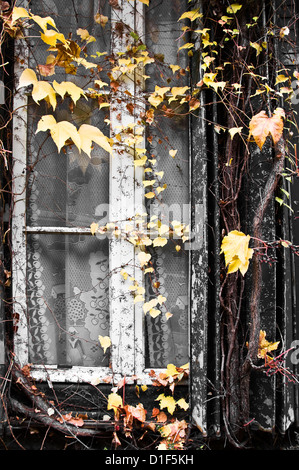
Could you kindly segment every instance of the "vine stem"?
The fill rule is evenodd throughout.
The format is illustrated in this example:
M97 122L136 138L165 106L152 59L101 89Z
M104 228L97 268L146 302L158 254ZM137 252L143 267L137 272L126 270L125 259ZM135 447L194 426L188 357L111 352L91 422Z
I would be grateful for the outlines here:
M260 310L259 308L261 292L262 272L261 264L257 256L254 256L252 266L253 280L251 297L250 302L250 319L251 325L247 355L241 369L242 375L242 392L243 414L243 419L248 422L249 416L249 395L250 373L256 360L258 351L260 327ZM253 230L254 248L259 248L260 244L262 223L267 209L278 183L282 171L284 167L285 153L285 141L282 136L279 141L275 146L275 159L273 167L266 184L262 198L256 212L253 222Z

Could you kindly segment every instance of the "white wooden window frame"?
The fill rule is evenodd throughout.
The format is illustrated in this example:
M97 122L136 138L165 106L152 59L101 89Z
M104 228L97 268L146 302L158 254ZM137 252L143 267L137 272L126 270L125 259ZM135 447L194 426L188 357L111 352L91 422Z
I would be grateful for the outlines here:
M109 287L110 322L111 354L111 367L87 367L75 366L68 368L60 368L54 365L31 365L32 378L57 382L91 382L95 380L100 382L112 374L115 382L123 377L137 376L141 383L151 383L148 373L150 369L145 370L144 315L141 302L134 305L133 296L128 295L129 280L120 279L119 266L125 266L127 272L137 280L140 286L144 284L142 272L138 265L137 257L138 249L120 237L109 239L109 270L111 271ZM14 344L16 360L21 367L29 363L28 332L26 290L26 237L28 233L78 233L90 235L90 228L40 227L30 227L26 225L26 163L27 141L27 95L17 90L14 99L13 140L13 192L14 196L12 218L12 244L13 250L12 271L15 327ZM109 221L132 219L136 213L141 213L144 201L143 178L143 169L134 167L133 158L129 153L120 155L116 151L110 156L109 207ZM145 6L140 2L130 2L122 0L121 9L116 12L112 9L111 24L122 21L143 38L144 22L143 10ZM110 111L111 128L121 125L125 127L132 124L132 117L124 103L115 105L111 104ZM22 63L16 62L16 78L28 65L28 51L25 44L20 41L16 45L16 55L25 59ZM114 52L126 50L125 36L115 35ZM124 87L133 97L137 91L134 80L129 80L119 88ZM25 8L27 1L20 2Z

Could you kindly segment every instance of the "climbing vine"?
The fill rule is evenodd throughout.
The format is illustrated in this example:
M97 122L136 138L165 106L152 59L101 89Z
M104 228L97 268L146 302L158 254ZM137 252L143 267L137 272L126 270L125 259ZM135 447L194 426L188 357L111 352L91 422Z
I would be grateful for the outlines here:
M299 250L290 240L264 240L262 231L265 214L271 199L293 211L288 204L289 193L280 185L283 178L291 183L298 174L296 146L292 146L290 137L298 131L292 108L292 100L295 95L294 83L298 85L299 71L290 72L286 65L279 62L276 52L281 42L293 47L289 38L290 29L296 24L279 26L274 21L275 8L270 1L267 10L254 2L233 3L218 1L197 3L189 1L187 10L177 18L184 44L178 48L178 63L168 63L164 57L162 66L168 69L170 77L191 76L190 66L181 66L180 57L188 64L198 60L199 80L189 79L187 86L172 86L169 78L155 84L154 90L140 96L140 114L135 96L118 94L127 80L135 81L139 89L148 78L147 65L161 67L161 58L151 54L136 31L124 29L124 25L117 23L115 34L126 36L126 48L122 51L99 51L89 56L85 47L96 40L87 29L77 28L76 37L66 36L58 30L52 16L41 17L22 7L10 8L9 2L1 2L2 42L6 36L27 42L33 24L38 26L40 33L38 40L48 48L48 55L34 68L24 68L17 80L18 92L29 92L36 105L46 104L47 112L37 121L36 132L50 136L62 157L68 147L76 146L77 151L91 157L92 148L98 146L108 153L127 151L132 156L134 167L144 169L143 189L146 200L159 200L167 190L167 176L163 169L157 169L152 155L143 147L146 131L158 126L160 117L190 116L202 120L201 107L217 106L218 112L214 121L208 122L219 142L218 169L219 201L222 235L217 256L221 256L221 283L219 295L222 310L221 329L221 400L225 432L231 443L242 448L237 430L244 429L250 418L249 392L251 372L260 369L269 375L279 372L291 380L297 380L282 364L286 351L281 351L277 358L271 355L279 348L279 341L268 341L260 325L261 261L269 261L269 250L290 250L297 255ZM114 422L113 443L116 448L122 445L119 435L120 429L127 439L132 437L135 425L158 434L154 445L159 449L187 449L190 426L187 420L174 417L190 409L185 398L175 398L176 384L189 378L189 364L169 364L164 373L149 372L153 387L164 387L164 392L158 395L150 418L141 401L135 406L126 403L121 392L128 382L138 378L125 378L113 386L106 399L108 419ZM136 303L142 303L143 313L154 318L164 315L167 321L172 315L167 306L167 298L160 293L153 261L153 249L172 243L172 248L179 253L190 239L190 227L181 220L173 220L167 225L154 216L148 222L148 213L138 214L121 229L115 220L102 225L90 219L91 236L107 234L112 237L125 239L138 249L138 260L143 274L149 278L156 296L146 302L144 288L125 265L119 272L119 277L128 282L128 288ZM78 101L92 99L100 110L109 110L118 96L126 100L126 108L135 120L127 126L117 126L108 138L96 125L83 124L78 128L68 120L57 120L53 113L68 99L71 113ZM54 405L47 403L30 377L30 366L20 370L15 364L14 379L31 398L39 413L15 403L15 409L37 419L54 428L78 436L94 434L84 428L84 417L58 413ZM245 231L240 208L244 192L244 181L250 173L250 159L253 152L259 151L261 156L266 147L271 154L273 162L249 232ZM251 274L251 295L248 325L243 325L248 341L240 340L243 294L249 270ZM78 67L82 67L89 78L87 89L70 81L59 81L57 71L62 68L69 77L76 76ZM99 10L93 20L103 28L108 28L110 19ZM98 341L105 354L113 345L109 336L99 336ZM171 142L167 142L170 160L179 158L178 150ZM138 398L147 393L147 386L138 384L135 389ZM11 155L2 146L1 153L4 163ZM147 8L151 0L135 0ZM120 8L119 2L110 0L111 8ZM108 113L104 119L107 126L111 124ZM246 344L245 354L241 344Z

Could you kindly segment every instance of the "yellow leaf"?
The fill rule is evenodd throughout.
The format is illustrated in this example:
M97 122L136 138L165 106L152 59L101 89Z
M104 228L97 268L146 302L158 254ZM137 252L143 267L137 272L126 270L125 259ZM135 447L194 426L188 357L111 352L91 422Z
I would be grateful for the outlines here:
M31 15L32 19L42 28L44 32L47 30L47 26L48 24L56 29L56 26L54 20L49 16L43 18L37 15Z
M224 237L221 246L221 253L224 253L226 266L229 266L228 273L236 272L239 268L243 276L247 270L249 265L249 261L252 257L253 253L253 249L249 248L248 245L250 240L250 236L243 233L235 230L236 231L230 231L228 235Z
M168 363L167 368L166 372L165 372L168 377L178 375L178 371L175 365L173 364L169 364Z
M157 305L158 301L156 298L153 299L145 303L144 302L143 309L143 310L145 314L155 307Z
M240 134L243 128L244 127L235 127L230 129L229 128L229 133L231 137L231 139L233 139L235 135L235 134L239 133L237 134Z
M139 252L141 253L138 253L138 258L141 265L142 266L147 265L150 259L151 259L151 255L147 253L143 252Z
M152 318L156 318L157 316L161 314L161 311L157 309L153 308L151 309L150 309L149 313Z
M67 121L62 121L57 123L54 117L50 115L44 115L38 123L37 130L36 132L50 130L51 136L57 147L59 152L69 138L71 138L74 143L77 147L80 152L81 148L81 140L77 130L75 126L71 123Z
M38 82L36 74L34 70L26 68L22 73L19 80L19 88L24 87L31 85L32 85Z
M169 151L169 155L173 158L174 158L177 152L177 149L173 149Z
M88 31L88 30L80 28L78 28L76 32L80 37L82 41L86 41L87 44L96 41L95 37L91 36Z
M139 302L143 302L145 300L143 296L144 295L139 294L135 296L134 299L134 304Z
M41 131L45 132L45 131L49 130L57 124L55 119L53 115L44 115L39 121L37 126L37 130L36 133Z
M91 234L94 235L98 229L99 225L98 224L93 222L90 226Z
M199 8L194 10L188 11L186 12L181 15L178 21L179 21L186 18L189 19L191 20L189 21L194 21L195 19L203 16L203 14L199 12Z
M160 294L158 297L158 299L157 299L159 304L161 305L167 300L166 297Z
M149 6L149 0L137 0L140 2L148 6Z
M158 237L154 239L153 244L154 247L158 246L162 246L166 245L167 241L167 238L159 237Z
M108 83L104 82L101 80L96 80L93 82L101 88L104 86L108 86Z
M180 51L183 49L192 49L193 46L194 48L194 44L191 42L185 42L187 43L177 49Z
M43 99L49 100L50 103L54 111L57 103L56 98L56 94L52 87L50 83L46 81L38 81L34 83L32 91L32 98L33 98L35 102L39 104L39 101Z
M287 81L289 77L286 76L282 74L278 74L280 75L277 75L275 83L275 85L286 81L286 79Z
M180 399L175 403L178 405L178 406L186 411L189 407L189 404L184 400L186 399L182 398Z
M108 21L108 17L103 15L99 13L97 13L94 18L96 23L100 24L102 27L106 27L105 26Z
M149 199L155 197L155 193L153 192L149 192L145 194L145 197Z
M85 93L82 89L72 82L66 82L66 81L59 83L55 80L53 82L53 88L63 99L66 94L68 94L71 96L72 100L76 106L77 99L78 100L81 96L81 95L85 97L87 99L85 95Z
M81 148L89 157L91 152L92 142L94 142L108 152L112 154L112 148L107 138L99 129L94 126L86 124L80 126L78 131L81 141Z
M56 46L57 41L59 41L63 43L63 44L67 43L67 41L62 33L59 33L53 30L46 30L45 32L41 34L41 39L47 44L51 46Z
M116 393L110 393L108 397L108 401L107 410L114 409L115 412L118 407L122 407L123 405L122 399L121 396Z
M163 101L163 97L155 93L154 93L150 95L148 99L149 103L156 108L157 108L158 105Z
M16 22L19 18L26 18L30 17L30 16L26 9L21 7L14 7L12 13L12 18L11 16L12 23Z
M258 56L263 49L262 46L261 46L257 43L256 42L254 43L250 42L250 45L254 48L256 49L256 56Z
M172 64L168 67L170 67L173 73L174 73L179 70L180 70L181 67L178 65L172 65Z
M172 87L171 90L172 97L168 100L169 102L173 101L178 97L176 96L181 96L185 94L185 92L190 88L187 86L183 87Z
M104 336L102 336L100 334L98 338L102 348L103 348L105 354L107 349L108 348L111 346L111 340L109 336L102 337Z
M242 5L234 3L235 4L231 4L228 8L227 6L227 12L229 13L233 13L233 14L235 13L242 8Z
M266 337L266 332L262 330L260 331L259 342L258 353L258 357L262 358L266 356L267 353L271 351L276 350L279 344L279 340L278 342L269 342L265 339Z
M150 267L151 268L146 268L144 271L145 275L146 273L150 273L154 272L154 268Z
M123 268L120 273L123 277L125 281L127 279L129 275L128 274Z
M154 179L152 180L144 180L143 183L144 187L151 186L157 181Z
M160 87L156 85L155 88L155 93L162 97L164 97L165 93L170 90L170 87Z
M167 408L168 411L171 415L175 411L176 403L175 399L171 396L164 397L166 396L164 394L160 394L158 398L156 400L160 402L160 409Z

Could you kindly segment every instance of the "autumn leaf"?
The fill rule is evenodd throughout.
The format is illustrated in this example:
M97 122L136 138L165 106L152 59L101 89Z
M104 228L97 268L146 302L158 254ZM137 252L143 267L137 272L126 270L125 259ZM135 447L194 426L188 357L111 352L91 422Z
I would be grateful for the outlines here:
M14 7L12 12L12 16L11 19L12 23L15 23L18 19L22 18L26 18L30 17L30 16L26 9L21 7Z
M108 401L107 410L113 409L116 411L118 407L122 407L123 405L122 399L121 396L116 393L112 392L112 393L108 395Z
M108 348L111 346L111 340L109 336L102 337L104 336L102 336L100 334L98 338L102 348L103 348L105 354L107 349Z
M72 413L67 413L69 414L61 415L62 416L57 418L59 422L63 424L64 422L68 422L66 423L71 424L77 427L82 427L84 424L84 422L82 418L80 417L74 417L73 418Z
M190 20L191 21L193 21L198 18L203 16L203 14L199 12L199 8L194 10L188 11L182 14L178 20L179 21L186 18Z
M155 318L161 314L161 311L159 309L153 308L149 310L149 313L152 318Z
M280 75L277 75L276 79L275 84L276 85L280 83L282 83L288 80L289 78L289 77L282 74L278 74Z
M37 15L31 15L31 18L41 27L44 32L47 30L47 26L48 24L56 29L57 29L54 21L52 17L48 16L43 18Z
M266 332L262 330L261 329L259 337L258 356L259 358L263 358L271 351L276 350L279 344L279 340L278 342L268 342L266 339Z
M19 80L19 88L24 87L31 85L32 85L38 82L36 74L34 70L26 68L22 73Z
M138 258L141 265L142 266L147 265L150 259L151 259L151 255L147 253L143 252L139 252L141 253L138 253Z
M159 423L163 423L167 421L167 414L166 416L165 412L161 411L158 410L158 414L156 416L156 421Z
M81 140L77 130L75 126L71 123L67 121L61 121L57 123L55 119L52 115L45 115L39 120L36 133L43 131L50 130L51 136L57 147L59 152L65 144L68 139L73 139L72 140L80 152L81 148Z
M76 106L77 99L78 100L81 96L81 95L85 97L86 100L88 98L85 96L85 92L82 89L72 82L68 82L66 81L59 83L55 80L53 82L53 87L57 94L58 93L63 99L66 94L67 94L71 96L72 100Z
M63 34L53 30L46 30L45 32L41 34L41 39L47 44L51 46L56 46L58 40L59 41L65 45L67 42L67 41Z
M256 51L256 56L258 56L263 49L261 45L255 42L254 43L250 42L250 44Z
M57 103L56 98L56 94L52 87L50 83L46 81L38 81L34 83L32 91L32 97L38 105L40 100L44 99L50 103L54 111L56 109L56 105Z
M93 222L90 226L90 230L92 235L94 235L98 229L99 225L98 224Z
M162 409L167 408L168 412L171 414L173 414L175 410L176 404L176 403L175 399L171 396L165 396L164 394L160 394L156 400L160 402L159 405L161 410Z
M155 307L158 303L158 299L156 298L154 298L149 301L145 303L144 302L143 309L143 310L145 314Z
M167 244L167 238L162 237L158 237L153 240L153 247L162 247Z
M229 133L231 137L232 140L236 134L241 134L241 132L243 128L244 127L234 127L229 129Z
M264 110L259 113L252 118L249 124L249 131L250 129L249 138L253 135L254 140L261 150L267 138L271 134L274 144L276 145L282 136L284 123L283 119L285 116L285 111L281 108L277 108L273 113L272 117L268 117Z
M169 155L173 158L174 158L177 152L177 149L172 149L169 151Z
M124 407L126 414L128 420L131 417L136 419L141 422L144 422L146 418L147 411L144 408L142 403L139 403L136 407L129 405L127 405Z
M228 8L227 6L227 12L229 13L233 13L233 14L235 13L242 8L242 5L234 3L235 4L231 4Z
M180 49L177 50L188 49L194 48L194 44L192 43L186 43L182 46L178 48Z
M221 252L219 253L224 253L225 259L225 265L228 266L228 273L232 273L237 271L239 269L243 276L248 269L249 265L249 261L252 257L253 253L253 249L249 248L248 245L250 240L250 236L243 233L235 230L236 231L230 231L228 235L224 237L221 246Z
M178 405L178 406L186 411L189 407L189 404L184 400L186 399L182 398L180 399L175 403Z
M84 124L79 127L78 133L80 137L81 143L81 148L89 157L91 152L92 143L93 141L109 153L112 153L112 148L107 138L99 129L94 126L86 124Z
M105 26L108 21L108 17L103 15L99 13L97 13L94 18L96 23L100 24L102 27L106 27Z

